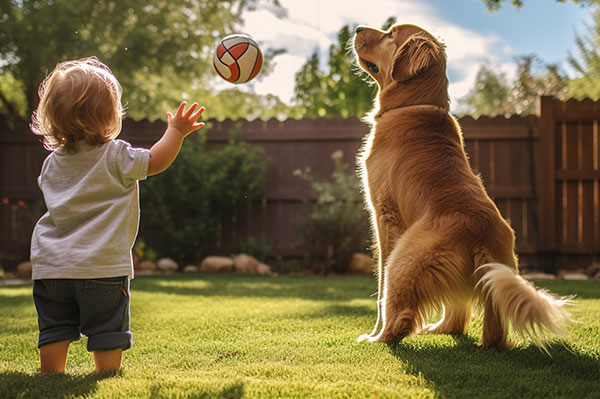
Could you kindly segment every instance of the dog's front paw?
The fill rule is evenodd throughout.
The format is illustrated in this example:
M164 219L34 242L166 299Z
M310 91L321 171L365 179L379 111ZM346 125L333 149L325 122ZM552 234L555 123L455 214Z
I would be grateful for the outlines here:
M373 343L377 342L384 343L393 343L401 341L403 337L400 337L389 334L379 333L381 334L379 334L375 336L367 334L364 334L360 336L357 340L359 342L365 341Z
M376 342L374 341L376 337L374 337L371 335L367 334L363 334L357 338L357 342L361 342L365 341L370 342Z

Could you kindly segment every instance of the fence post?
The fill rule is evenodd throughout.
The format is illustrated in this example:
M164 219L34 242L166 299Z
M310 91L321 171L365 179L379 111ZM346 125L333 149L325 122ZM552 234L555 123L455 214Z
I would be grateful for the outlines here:
M538 96L537 112L540 122L541 171L541 181L539 187L539 216L541 239L539 251L548 252L557 250L557 233L556 226L557 222L556 205L556 156L554 98L551 96Z

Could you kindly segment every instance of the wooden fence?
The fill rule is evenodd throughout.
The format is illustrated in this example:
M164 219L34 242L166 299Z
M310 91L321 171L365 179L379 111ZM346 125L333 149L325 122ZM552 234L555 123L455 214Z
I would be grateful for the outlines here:
M587 100L562 102L549 97L540 97L537 115L472 119L468 117L460 118L466 147L473 169L481 175L487 189L502 213L516 231L518 252L522 255L563 254L595 256L600 253L599 184L600 179L598 125L600 118L600 103ZM353 166L363 136L368 133L368 127L356 118L344 118L275 121L212 121L207 133L209 146L218 146L228 140L231 129L241 130L239 137L262 147L271 159L267 172L267 182L264 199L251 205L246 217L227 230L222 239L224 254L239 237L263 236L273 245L272 256L290 257L299 255L293 221L304 209L303 201L309 194L307 184L293 174L294 170L309 167L318 175L327 176L333 169L331 154L338 149L343 151L345 161ZM15 213L32 210L41 197L36 181L42 162L47 153L34 135L25 128L9 130L0 120L0 255L27 250L32 223L16 217ZM164 131L165 123L144 121L136 122L125 120L121 137L136 146L150 147Z

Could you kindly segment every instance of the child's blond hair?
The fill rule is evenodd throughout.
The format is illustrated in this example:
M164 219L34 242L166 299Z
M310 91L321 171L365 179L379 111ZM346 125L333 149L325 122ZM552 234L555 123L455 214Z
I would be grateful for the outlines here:
M95 57L90 57L85 59L66 61L58 64L54 70L48 75L39 87L40 102L33 114L31 128L34 133L44 136L44 144L46 148L53 150L61 146L65 147L68 152L76 152L78 148L78 142L83 139L89 144L96 145L105 143L117 137L120 132L124 112L121 102L122 88L110 69Z

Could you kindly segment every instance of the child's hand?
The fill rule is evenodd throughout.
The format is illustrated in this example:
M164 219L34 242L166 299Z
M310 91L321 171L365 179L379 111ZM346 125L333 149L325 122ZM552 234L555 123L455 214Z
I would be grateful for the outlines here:
M177 129L182 133L184 137L201 128L206 124L202 122L195 123L206 108L202 107L198 111L194 113L193 112L198 105L197 103L193 103L188 110L184 113L185 108L187 104L186 102L182 102L174 116L171 112L167 112L168 122L168 126Z

